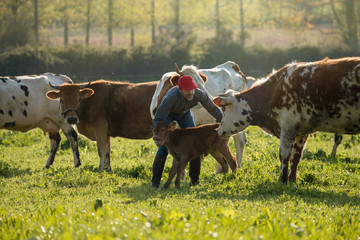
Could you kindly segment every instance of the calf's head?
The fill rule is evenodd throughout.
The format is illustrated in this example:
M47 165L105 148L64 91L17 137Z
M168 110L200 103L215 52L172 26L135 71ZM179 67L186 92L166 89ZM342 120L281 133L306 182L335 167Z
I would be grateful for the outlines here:
M46 95L48 98L53 100L60 99L62 114L68 124L75 124L79 123L79 111L80 101L85 98L87 98L94 94L93 90L89 88L85 88L90 84L65 84L58 86L49 85L58 90L54 90L48 91Z
M249 126L252 119L251 114L252 111L248 104L246 100L241 99L241 94L236 94L232 93L227 96L220 96L216 97L213 101L215 105L222 108L223 112L223 118L219 127L218 132L219 136L225 137L229 137L243 130Z
M168 142L169 138L169 131L173 131L174 130L176 126L176 122L173 122L168 125L166 123L162 122L158 122L153 129L153 139L155 143L158 147L162 146Z

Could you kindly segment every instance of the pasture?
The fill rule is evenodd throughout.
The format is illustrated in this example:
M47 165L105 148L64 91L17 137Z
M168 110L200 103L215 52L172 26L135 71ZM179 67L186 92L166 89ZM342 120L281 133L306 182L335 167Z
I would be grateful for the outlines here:
M297 183L286 185L278 181L280 170L280 162L278 158L279 140L264 133L257 127L251 127L246 130L248 139L242 167L237 174L215 175L216 161L210 156L204 157L200 178L201 182L199 186L189 188L189 176L182 182L180 190L175 189L173 183L169 189L152 190L150 186L152 162L156 152L156 147L152 140L130 140L122 138L112 138L111 163L113 172L98 171L99 159L95 143L83 137L79 141L79 148L82 165L78 168L74 168L72 154L68 143L63 135L61 144L53 165L48 169L43 169L48 155L48 138L39 130L33 130L25 134L2 130L0 132L0 239L360 239L360 159L359 154L360 136L345 136L336 157L330 157L334 135L321 133L310 138L299 166ZM162 186L167 178L172 161L169 155L166 165ZM235 154L232 139L229 144Z

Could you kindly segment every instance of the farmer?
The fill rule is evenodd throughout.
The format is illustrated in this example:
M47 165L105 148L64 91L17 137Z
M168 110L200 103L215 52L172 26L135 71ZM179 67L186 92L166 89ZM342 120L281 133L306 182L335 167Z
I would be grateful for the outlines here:
M206 92L198 88L190 76L184 75L179 78L178 82L178 86L175 86L169 90L158 107L153 120L153 128L157 122L162 121L169 125L172 121L176 121L181 128L195 127L195 123L191 114L190 109L199 103L216 119L216 122L220 122L223 116L221 111L213 102ZM159 147L153 163L153 167L152 188L160 189L160 183L168 151L165 146ZM189 175L191 179L190 187L191 186L199 184L199 179L201 164L200 157L190 161L189 170Z

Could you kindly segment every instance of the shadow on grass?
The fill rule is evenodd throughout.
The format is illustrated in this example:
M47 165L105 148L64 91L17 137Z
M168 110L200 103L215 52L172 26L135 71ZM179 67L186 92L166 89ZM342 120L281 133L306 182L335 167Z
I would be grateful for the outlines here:
M13 165L11 165L5 162L1 161L0 164L0 177L9 178L10 178L21 175L32 175L33 173L30 168L22 169L20 169Z
M316 152L311 152L305 149L303 155L302 160L315 160L329 163L333 164L344 163L356 164L360 164L360 158L352 158L341 155L333 156L331 154L327 154L324 150L320 149Z
M151 201L155 199L161 199L177 197L182 198L189 196L193 199L214 200L222 200L220 199L237 201L241 200L252 201L265 201L269 200L281 203L282 202L294 202L294 205L300 199L304 202L310 204L325 204L329 206L335 206L339 207L347 205L352 206L360 206L360 197L356 196L351 196L343 192L336 192L332 190L320 190L316 188L316 185L303 185L290 183L286 184L278 181L272 182L260 183L247 188L227 184L218 182L215 186L211 187L212 184L205 183L191 188L188 181L182 181L180 189L175 189L173 182L169 189L163 189L162 187L164 182L163 180L160 190L151 189L150 182L132 187L124 187L114 191L115 194L124 195L132 199L131 202L143 201L147 199Z

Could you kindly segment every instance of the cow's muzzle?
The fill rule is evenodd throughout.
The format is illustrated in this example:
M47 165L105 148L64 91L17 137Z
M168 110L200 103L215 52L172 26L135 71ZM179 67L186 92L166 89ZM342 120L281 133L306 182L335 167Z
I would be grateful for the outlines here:
M68 114L66 113L69 113L70 111L74 111L78 116L79 114L79 113L78 109L74 108L68 108L61 113L64 117Z
M153 138L155 144L157 144L155 145L159 147L164 145L164 142L159 138L155 136Z

